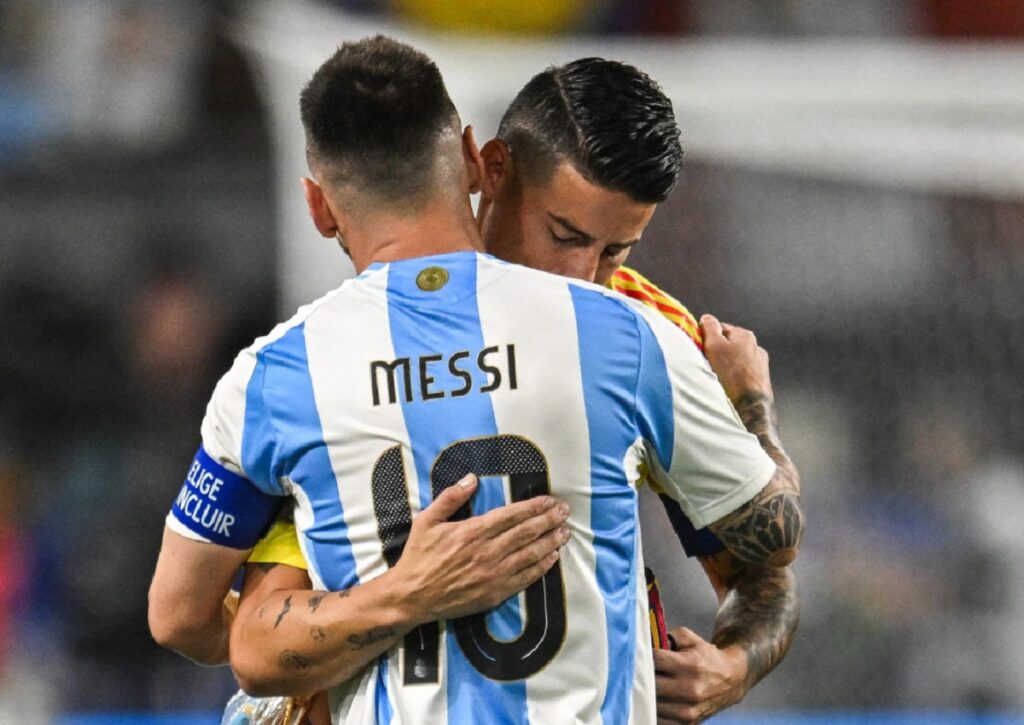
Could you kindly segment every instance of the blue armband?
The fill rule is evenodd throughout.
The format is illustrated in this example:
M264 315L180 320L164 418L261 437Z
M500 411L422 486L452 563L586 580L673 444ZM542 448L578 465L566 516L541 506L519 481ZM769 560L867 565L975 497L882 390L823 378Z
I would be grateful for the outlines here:
M178 522L192 532L213 543L237 549L249 549L259 541L276 518L284 498L263 493L249 480L229 470L213 459L200 447L192 463L184 484L175 501L171 511Z

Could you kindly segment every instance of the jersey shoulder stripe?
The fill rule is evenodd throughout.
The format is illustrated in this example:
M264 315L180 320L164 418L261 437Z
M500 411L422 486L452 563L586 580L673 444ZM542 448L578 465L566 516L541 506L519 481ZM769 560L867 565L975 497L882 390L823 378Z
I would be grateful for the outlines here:
M615 291L637 300L657 311L682 330L692 339L699 349L703 352L703 340L700 328L695 318L682 303L656 286L638 272L626 267L620 267L610 280L608 286Z

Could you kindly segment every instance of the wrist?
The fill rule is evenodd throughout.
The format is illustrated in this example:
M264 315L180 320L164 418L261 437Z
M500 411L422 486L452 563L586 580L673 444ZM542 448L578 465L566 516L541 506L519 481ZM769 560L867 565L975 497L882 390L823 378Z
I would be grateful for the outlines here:
M399 564L371 583L381 586L380 604L385 617L396 632L404 633L420 625L435 620L422 598L422 588L416 585L412 578L404 576Z
M745 647L740 644L732 644L718 649L728 664L730 674L729 679L733 686L739 693L738 701L744 696L752 684L748 682L750 671L750 665L748 653Z

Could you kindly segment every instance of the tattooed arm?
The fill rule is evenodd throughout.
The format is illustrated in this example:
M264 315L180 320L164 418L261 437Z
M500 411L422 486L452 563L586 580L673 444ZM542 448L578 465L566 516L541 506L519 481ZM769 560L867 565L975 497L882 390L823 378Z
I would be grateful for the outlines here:
M708 357L745 427L756 436L763 450L777 463L776 474L757 497L710 527L726 545L728 550L701 560L721 601L712 640L721 648L740 646L746 655L746 688L752 687L782 660L791 643L800 616L796 577L786 565L796 557L803 529L803 515L800 506L800 481L798 471L782 447L769 372L767 352L759 346L753 333L742 328L722 324L707 314L702 319Z
M768 356L766 351L758 346L754 334L748 330L730 325L723 325L710 315L703 315L701 322L705 337L705 352L747 430L756 435L762 448L776 463L776 472L767 485L749 501L709 527L735 556L744 563L757 566L785 567L796 558L803 529L803 515L800 505L800 482L797 470L783 449L778 432L778 423L768 371Z
M766 352L757 345L755 335L741 328L721 324L708 314L702 318L708 359L745 425L779 467L769 485L748 504L711 527L730 549L699 558L720 602L710 643L685 627L672 630L675 651L655 651L659 720L688 724L700 722L742 700L748 691L781 662L793 639L799 619L799 602L796 577L788 566L777 566L795 558L802 528L802 514L799 507L799 475L780 444Z
M553 566L569 534L563 525L569 508L550 497L540 497L502 507L480 516L450 523L448 519L473 496L477 479L469 476L447 490L414 519L403 553L394 567L375 579L341 592L314 592L303 588L297 580L292 588L270 590L263 596L244 596L231 630L230 655L232 668L243 689L251 695L301 695L337 685L355 676L419 624L471 614L491 608L537 580Z

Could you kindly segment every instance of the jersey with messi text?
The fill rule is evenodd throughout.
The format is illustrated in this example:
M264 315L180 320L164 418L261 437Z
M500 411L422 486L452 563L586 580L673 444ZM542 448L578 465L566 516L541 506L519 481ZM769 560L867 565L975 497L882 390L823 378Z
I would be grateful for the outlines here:
M603 288L465 252L373 265L244 350L215 390L202 426L201 470L225 482L216 495L248 485L262 498L293 498L295 530L315 588L341 591L380 575L397 562L413 517L468 472L482 477L471 507L475 515L509 502L550 493L570 503L570 537L557 564L541 580L488 613L421 626L356 677L328 693L334 721L348 723L655 723L654 676L647 627L647 606L637 519L637 483L640 467L701 528L740 507L764 487L776 467L741 424L699 349L664 318ZM183 535L234 545L253 541L228 542L174 510L167 524ZM225 510L244 531L267 526L277 514L260 503L250 518L246 508Z

